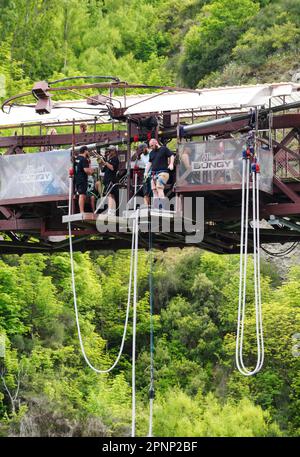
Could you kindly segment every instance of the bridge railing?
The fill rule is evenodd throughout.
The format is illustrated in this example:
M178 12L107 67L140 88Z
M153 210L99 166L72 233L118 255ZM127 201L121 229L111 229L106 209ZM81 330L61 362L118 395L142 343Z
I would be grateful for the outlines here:
M283 180L288 181L300 181L300 155L298 159L296 155L292 154L286 151L279 151L274 158L274 172L275 176Z

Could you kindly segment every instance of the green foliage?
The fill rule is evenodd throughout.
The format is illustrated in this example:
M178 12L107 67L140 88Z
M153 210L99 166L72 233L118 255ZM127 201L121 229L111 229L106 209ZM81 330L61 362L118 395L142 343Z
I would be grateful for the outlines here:
M299 16L300 9L298 0L276 0L272 1L260 2L262 7L258 13L253 19L247 28L240 36L228 56L228 60L225 65L221 65L208 74L204 75L199 82L199 86L204 86L233 85L263 82L285 81L290 80L292 72L297 69L299 54L300 25Z
M266 360L264 370L253 379L243 378L236 372L234 365L235 336L239 262L236 256L219 256L192 249L183 250L171 249L164 253L157 252L154 273L155 297L155 381L157 396L155 403L155 426L159 435L224 436L268 436L280 434L278 425L285 434L295 435L299 434L299 386L297 375L299 371L299 359L292 355L293 335L299 328L300 272L299 267L292 268L285 282L272 284L268 276L262 276ZM0 398L1 434L21 434L38 436L94 434L96 425L103 435L128 435L130 428L130 368L131 348L128 341L118 369L112 376L97 376L87 368L80 354L73 315L69 260L67 254L60 254L50 257L44 255L13 257L1 261L1 327L7 334L7 351L1 371L3 377ZM75 267L82 333L86 351L93 364L99 368L108 367L117 354L122 335L126 304L129 263L129 253L124 250L112 255L93 255L95 261L87 254L75 254ZM137 372L139 434L145 434L146 408L149 384L149 324L148 255L141 252L139 260L139 294L137 335L138 349ZM245 349L245 360L251 365L255 343L255 328L254 313L249 311L246 318ZM249 273L247 307L253 310L251 267ZM45 418L53 424L47 427Z
M200 14L197 18L198 24L191 27L186 36L184 42L185 49L182 62L181 71L181 75L184 82L191 86L195 86L202 77L227 63L230 57L231 51L237 40L246 29L254 15L258 12L259 8L257 4L251 0L234 0L229 2L225 0L217 0L203 7Z
M187 396L183 391L172 391L168 397L159 399L158 405L155 410L155 427L154 432L160 436L172 436L233 437L246 436L250 437L257 436L280 436L280 431L276 425L270 425L270 418L268 413L263 412L261 408L253 405L248 399L243 399L235 404L231 402L221 405L215 397L210 393L205 399L200 394L193 399Z
M287 72L298 58L300 21L299 1L295 0L258 1L252 0L234 0L230 2L223 0L189 0L185 1L163 0L152 2L145 0L108 1L88 0L38 0L2 0L0 4L1 10L0 33L1 40L0 59L0 74L6 78L6 96L29 88L33 81L44 79L52 80L63 76L92 74L115 75L128 81L162 85L178 83L192 86L241 84L255 82L262 77L269 81L290 77ZM60 94L60 98L70 98L70 94ZM274 65L279 68L274 72Z
M294 51L298 46L300 38L300 30L293 22L291 15L277 8L277 12L273 7L266 16L266 9L263 15L258 15L255 28L250 28L238 41L236 46L232 52L235 59L239 62L245 62L253 68L257 68L263 64L266 58L276 53L278 54L290 50Z

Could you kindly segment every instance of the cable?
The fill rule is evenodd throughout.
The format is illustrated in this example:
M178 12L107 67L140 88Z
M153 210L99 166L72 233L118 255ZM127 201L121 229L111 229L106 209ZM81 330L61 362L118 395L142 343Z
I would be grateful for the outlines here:
M153 437L153 405L155 396L154 383L154 339L153 300L153 254L152 250L153 246L152 233L151 212L149 209L149 272L149 293L150 315L150 377L149 400L149 424L148 437Z
M77 298L75 280L73 252L72 239L71 222L69 220L68 225L69 236L70 258L71 270L72 288L76 321L76 323L81 351L85 361L90 368L95 372L99 374L104 374L108 373L114 369L118 363L122 354L124 347L128 325L132 284L133 261L134 247L134 243L135 239L133 230L132 237L130 265L129 283L128 290L128 296L125 320L123 334L119 352L113 364L107 369L99 369L94 367L88 358L86 354L82 338L77 303ZM69 209L68 213L70 218L71 213L72 197L72 193L73 181L70 175L69 182Z
M120 109L122 106L121 101L117 99L110 96L107 96L103 94L101 94L101 96L109 101L113 100L117 102L120 106ZM76 95L82 97L80 98L84 98L83 94L72 89L66 88L66 91L73 93ZM101 104L98 99L91 96L88 97L88 98L100 104ZM90 108L93 109L98 109L96 108ZM89 107L85 109L90 109ZM106 103L105 106L107 106ZM113 106L112 103L111 106Z
M134 249L134 275L133 298L133 313L132 334L133 332L132 341L132 421L131 436L135 438L136 414L136 367L135 369L136 361L136 333L137 311L137 286L138 264L138 230L139 210L137 209L133 223L133 227Z
M239 288L238 311L237 335L236 340L236 351L235 355L237 368L240 372L239 355L239 345L240 337L241 321L242 299L243 279L244 279L243 275L244 255L244 236L245 214L245 182L246 162L243 157L242 164L242 191L241 214L241 224L240 247L240 261L239 284ZM247 172L249 171L248 164L248 159L247 162Z
M258 371L262 368L264 361L264 344L263 323L262 310L261 293L260 270L260 229L259 224L260 220L259 207L259 186L260 174L256 172L256 194L257 192L256 199L256 213L257 235L257 282L258 304L258 315L259 323L260 339L261 359Z
M138 265L138 232L139 210L136 210L136 214L133 223L132 238L130 262L130 271L128 291L128 297L125 322L121 344L118 355L113 364L107 369L99 369L94 367L88 358L86 354L82 338L77 304L77 300L75 280L74 265L72 240L71 221L68 222L69 236L70 256L72 287L77 328L79 341L82 354L87 365L95 372L99 374L103 374L108 373L113 370L118 363L122 354L124 346L128 324L132 283L132 272L134 277L133 282L133 328L132 351L132 421L131 436L135 438L136 412L136 370L135 366L136 358L136 333L137 311L137 287ZM73 183L72 176L69 177L69 209L68 213L71 217L72 195L72 191Z
M265 248L266 247L261 246L261 249L267 254L276 257L282 257L287 255L294 251L298 246L300 242L296 241L294 242L293 242L291 246L290 246L285 250L277 252L272 252Z
M55 84L59 82L64 82L68 80L85 79L110 79L115 81L116 82L120 82L120 79L116 77L112 76L101 76L97 75L93 76L94 75L90 75L86 76L79 76L67 77L49 82L48 84L51 85Z

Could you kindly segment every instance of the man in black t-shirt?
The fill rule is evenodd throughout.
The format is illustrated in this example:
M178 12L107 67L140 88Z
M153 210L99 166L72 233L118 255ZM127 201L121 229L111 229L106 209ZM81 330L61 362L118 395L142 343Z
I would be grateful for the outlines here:
M79 155L74 159L75 177L75 184L76 190L79 195L79 208L81 213L84 213L84 208L85 204L88 185L88 175L93 175L93 170L90 166L89 157L89 152L87 146L83 146L80 148Z
M116 215L116 202L118 195L118 187L113 185L117 182L117 174L119 166L119 159L118 159L116 146L110 145L107 151L108 152L107 159L102 161L101 165L104 172L104 177L103 182L105 187L104 192L106 195L108 192L108 215Z
M151 167L152 171L152 180L151 185L153 193L154 201L154 208L158 208L159 202L163 205L164 193L164 189L169 179L169 171L172 171L174 169L174 165L175 155L165 146L159 147L159 142L155 139L151 139L149 143L151 150L149 158L149 162L146 167L145 172L146 177Z

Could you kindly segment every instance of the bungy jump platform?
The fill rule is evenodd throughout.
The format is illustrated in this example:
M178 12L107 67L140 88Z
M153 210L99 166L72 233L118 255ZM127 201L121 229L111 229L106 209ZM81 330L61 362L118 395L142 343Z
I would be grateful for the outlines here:
M70 250L73 297L80 348L87 365L98 374L109 373L118 363L124 348L132 296L132 402L131 437L136 435L136 345L138 252L141 247L149 250L150 342L149 437L153 433L154 374L152 248L163 249L172 246L183 247L187 245L187 233L202 234L193 244L216 253L240 253L240 273L235 361L239 372L245 376L252 376L260 371L264 362L264 347L260 277L260 248L262 244L292 243L286 252L291 252L300 240L300 85L288 83L197 90L129 84L116 78L91 77L110 81L59 87L60 81L36 83L31 91L11 97L3 103L0 119L1 129L18 128L17 135L0 137L0 147L4 151L0 158L0 230L4 235L0 241L0 253L51 252ZM76 293L73 250L115 249L131 249L128 295L123 335L118 355L110 368L99 369L92 365L86 354L81 333ZM125 211L119 208L116 217L105 213L79 212L71 171L75 155L83 144L87 146L95 161L108 145L118 145L120 168L118 186L126 196ZM138 207L136 200L140 169L135 151L138 143L148 141L155 138L172 149L177 158L176 170L165 189L165 199L173 203L173 211ZM246 367L243 348L246 307L248 249L253 253L253 266L256 343L256 360L250 369ZM94 89L95 95L72 101L54 101L55 94L74 89L82 91ZM59 128L70 127L70 132L43 133L43 128ZM25 135L25 129L40 126L40 135ZM20 106L20 99L33 95L33 105ZM90 132L76 132L83 120L89 125ZM128 95L134 88L146 94ZM24 148L35 148L32 154L24 153ZM97 176L101 181L101 170L97 169Z
M242 153L248 146L250 132L254 132L254 145L260 168L260 240L263 245L275 243L295 243L300 241L300 165L299 142L300 120L300 85L289 82L193 90L184 88L151 86L127 83L116 78L95 78L85 84L73 84L61 86L59 81L39 82L28 92L11 97L3 103L0 121L2 135L0 139L0 226L0 253L60 252L68 249L67 232L69 193L69 170L78 151L83 144L88 146L97 177L101 180L101 171L96 159L111 144L118 146L120 185L127 203L133 198L135 173L139 165L136 155L137 144L153 138L166 145L176 154L176 166L166 187L166 198L174 203L175 214L160 215L160 221L170 219L170 231L156 231L153 235L153 246L160 250L171 246L184 247L187 233L191 232L192 223L184 230L190 219L196 224L199 213L195 205L197 198L204 198L204 232L202 241L193 245L218 253L240 253L242 184ZM74 250L114 250L130 248L130 235L125 233L124 209L117 213L117 220L106 220L107 216L94 216L88 204L84 214L80 216L76 194L73 187L71 212ZM59 94L76 90L82 95L81 99L59 101ZM116 224L116 231L97 231L97 224ZM184 203L189 198L193 200L193 208L185 215ZM173 230L173 221L179 224L181 218L182 231ZM253 230L250 222L248 242L253 243ZM32 96L32 103L22 104L22 98ZM81 132L79 125L85 122L88 128ZM85 95L85 91L93 89L94 95ZM16 135L4 135L13 128ZM39 134L31 134L33 128L39 128ZM143 246L143 233L138 242ZM250 190L253 182L250 175Z

